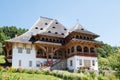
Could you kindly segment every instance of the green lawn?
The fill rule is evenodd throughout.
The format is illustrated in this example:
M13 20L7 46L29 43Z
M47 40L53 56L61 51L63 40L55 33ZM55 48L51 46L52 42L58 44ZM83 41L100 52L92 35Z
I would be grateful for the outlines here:
M7 73L7 72L4 72L2 73L2 78L3 78L2 80L9 80L7 78L13 79L12 80L64 80L57 77L51 76L51 75L45 75L45 74L27 74L27 73ZM17 78L20 78L20 79L17 79ZM16 78L15 78L16 77ZM6 79L5 79L6 78Z
M0 55L0 64L1 64L5 63L4 56L2 55Z

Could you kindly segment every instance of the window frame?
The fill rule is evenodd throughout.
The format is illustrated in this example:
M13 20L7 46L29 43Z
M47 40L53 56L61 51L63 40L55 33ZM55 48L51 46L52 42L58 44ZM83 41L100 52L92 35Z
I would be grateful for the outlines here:
M79 65L82 65L82 59L79 59Z
M32 61L30 59L29 63L29 67L32 67Z
M92 66L95 66L95 60L92 60Z
M22 65L22 61L20 59L18 62L18 66L21 66Z
M73 60L70 60L70 66L73 66Z
M22 47L18 47L18 53L22 53L23 52L23 48Z
M30 48L26 48L26 53L29 54L31 53L31 49Z

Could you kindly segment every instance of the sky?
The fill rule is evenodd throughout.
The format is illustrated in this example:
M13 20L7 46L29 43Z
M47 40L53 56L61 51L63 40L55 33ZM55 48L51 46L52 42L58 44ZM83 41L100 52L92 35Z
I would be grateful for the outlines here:
M95 40L97 40L102 41L113 46L120 46L120 0L0 0L0 27L5 26L16 26L22 28L30 29L31 26L37 21L40 16L56 19L61 23L67 28L69 29L73 27L77 22L79 19L79 23L88 30L100 35L100 37Z

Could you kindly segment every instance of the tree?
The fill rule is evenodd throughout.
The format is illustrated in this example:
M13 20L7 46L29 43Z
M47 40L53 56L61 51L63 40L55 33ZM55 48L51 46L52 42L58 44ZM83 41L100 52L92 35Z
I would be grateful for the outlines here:
M108 58L110 62L109 63L111 64L109 64L113 70L120 71L120 48L119 50L114 53L114 54L109 56Z
M0 34L0 42L3 43L4 41L5 40L10 38L8 37L7 37L2 31Z
M98 48L97 47L97 51L98 55L104 58L106 58L112 54L113 52L114 54L114 49L112 48L113 47L107 44L104 44L104 45Z
M4 27L0 27L0 52L1 54L3 50L2 49L2 45L5 40L15 37L15 34L19 35L18 36L26 32L28 30L26 29L18 28L15 26L2 26Z

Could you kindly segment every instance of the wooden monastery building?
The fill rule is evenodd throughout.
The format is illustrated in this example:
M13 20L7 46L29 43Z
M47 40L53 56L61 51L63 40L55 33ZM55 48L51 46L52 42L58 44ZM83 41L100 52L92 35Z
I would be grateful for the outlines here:
M64 25L63 25L55 19L45 18L47 17L40 17L36 22L31 28L30 30L25 33L12 39L8 40L5 41L5 44L3 48L5 53L6 58L5 58L7 62L12 63L12 67L17 68L22 68L31 69L29 68L36 69L41 69L46 67L50 67L50 69L63 69L76 70L81 67L87 67L91 68L95 70L98 70L98 61L96 52L96 48L100 46L100 43L99 43L94 39L100 36L96 34L89 31L84 28L78 23L71 29L69 30L64 27Z

